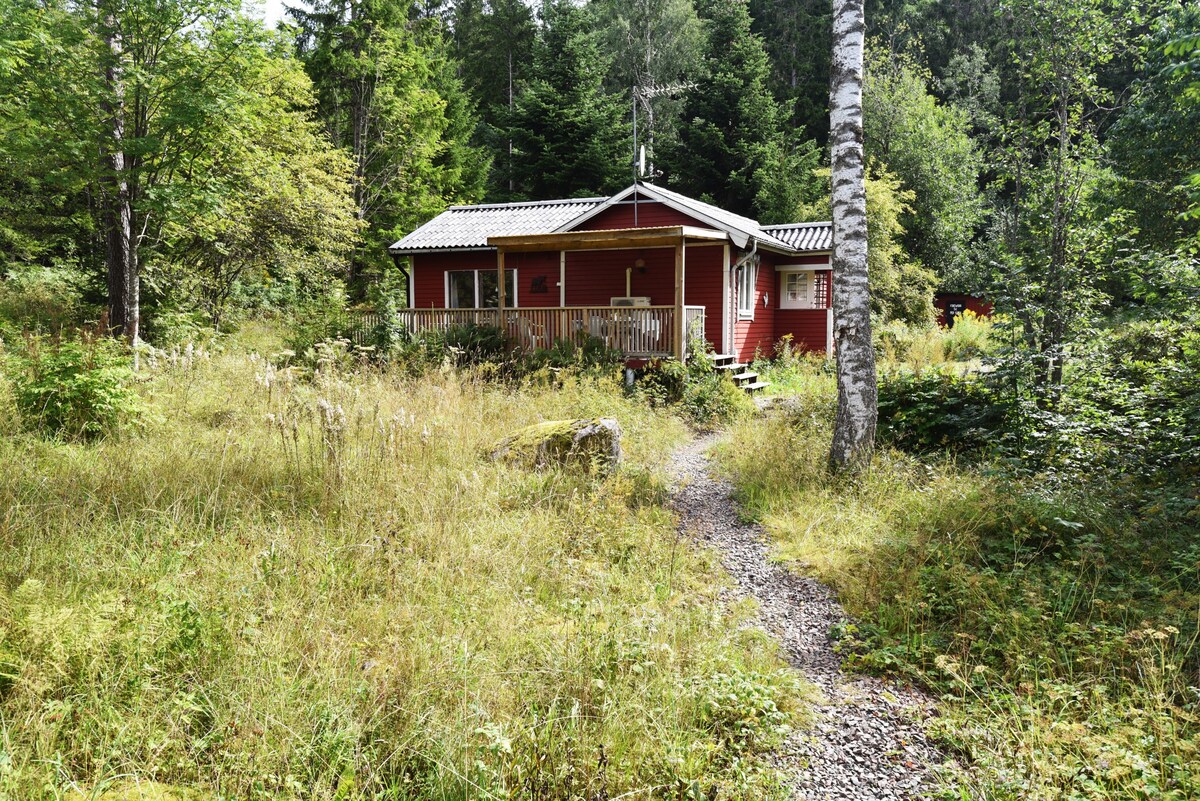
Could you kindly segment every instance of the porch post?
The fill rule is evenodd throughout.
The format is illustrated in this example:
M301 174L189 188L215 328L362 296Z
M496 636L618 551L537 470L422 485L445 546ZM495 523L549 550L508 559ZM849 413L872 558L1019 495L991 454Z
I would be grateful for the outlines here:
M506 330L504 312L506 305L505 258L505 252L503 248L497 248L498 293L498 310L497 325L502 331Z
M681 362L685 359L686 347L686 324L684 312L685 272L685 241L682 235L675 249L675 277L674 344L675 358Z

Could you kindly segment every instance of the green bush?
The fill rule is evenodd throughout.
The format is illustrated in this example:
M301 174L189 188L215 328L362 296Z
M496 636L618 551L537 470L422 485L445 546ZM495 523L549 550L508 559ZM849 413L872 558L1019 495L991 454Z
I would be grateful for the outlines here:
M54 333L82 324L86 306L83 301L83 277L74 270L63 267L36 267L24 266L12 268L0 281L0 332L7 328L15 332L26 331L48 333Z
M754 406L749 396L720 371L714 369L711 361L702 355L693 357L684 363L672 360L654 361L639 373L638 391L651 405L676 407L694 424L703 428L714 427L730 421L752 410Z
M921 373L899 372L883 375L879 385L879 430L881 439L906 450L918 452L956 452L981 451L992 445L1008 420L1006 403L995 393L985 377L975 374L960 375L943 370L928 370Z
M54 341L32 336L25 339L22 350L8 354L6 365L16 406L26 427L45 435L73 439L92 439L112 432L136 419L139 413L138 400L130 385L132 376L128 357L120 344L108 339Z

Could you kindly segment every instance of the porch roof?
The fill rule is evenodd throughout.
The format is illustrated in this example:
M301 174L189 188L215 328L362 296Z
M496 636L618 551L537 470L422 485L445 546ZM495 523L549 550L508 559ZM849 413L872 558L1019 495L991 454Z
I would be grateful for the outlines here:
M664 227L573 231L496 236L488 237L487 244L499 250L517 250L523 252L546 251L569 251L650 247L670 247L690 243L713 243L727 241L729 237L725 232L693 226L670 226Z

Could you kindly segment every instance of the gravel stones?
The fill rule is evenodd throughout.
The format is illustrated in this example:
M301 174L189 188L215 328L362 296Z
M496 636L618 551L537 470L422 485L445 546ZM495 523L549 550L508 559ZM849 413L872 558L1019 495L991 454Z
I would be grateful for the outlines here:
M759 624L778 639L789 663L821 690L824 700L815 707L814 728L794 733L777 754L779 766L794 777L794 798L812 801L861 799L867 801L921 798L928 789L932 770L947 759L926 738L921 721L934 713L930 699L919 691L871 677L844 672L830 636L831 627L847 618L829 588L812 578L794 575L770 561L765 534L759 525L741 521L730 482L711 476L706 452L717 439L713 435L694 441L676 452L669 467L674 485L673 500L683 534L718 551L722 564L736 582L729 601L752 597L759 605Z

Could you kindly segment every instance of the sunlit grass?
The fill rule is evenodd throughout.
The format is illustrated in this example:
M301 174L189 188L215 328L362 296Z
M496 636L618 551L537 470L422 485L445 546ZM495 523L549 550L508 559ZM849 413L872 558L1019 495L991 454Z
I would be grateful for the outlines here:
M1200 676L1197 672L1200 605L1195 539L1189 532L1152 530L1088 492L1055 495L945 460L922 461L890 449L880 451L869 466L854 475L831 476L826 469L833 408L832 383L817 364L768 417L737 422L720 451L720 465L733 479L750 514L763 522L773 538L775 558L831 584L857 623L836 633L851 664L920 682L941 698L943 715L934 722L934 734L963 760L966 770L947 787L948 797L1057 799L1192 798L1200 796Z
M773 771L756 755L777 738L779 723L756 705L765 697L791 718L802 711L802 690L780 661L775 644L720 605L716 563L678 540L660 473L670 450L686 436L682 422L626 397L615 379L566 376L557 387L504 385L447 372L412 378L377 369L331 369L314 377L232 348L143 368L140 389L148 411L139 431L87 445L52 443L22 433L0 441L0 799L50 799L76 788L87 797L136 780L194 789L219 798L394 799L673 797L766 798L785 793ZM517 427L550 418L615 416L623 426L626 466L613 478L597 480L556 471L530 472L490 462L483 451Z

